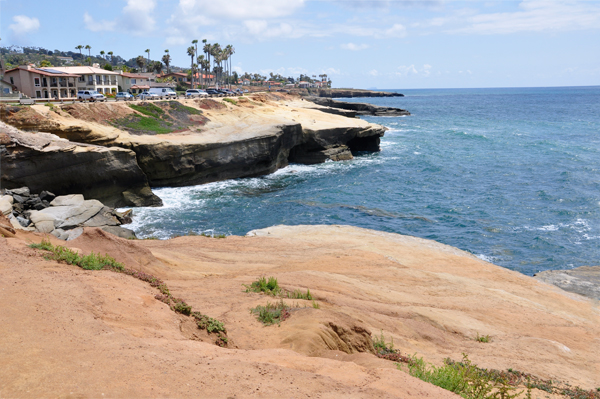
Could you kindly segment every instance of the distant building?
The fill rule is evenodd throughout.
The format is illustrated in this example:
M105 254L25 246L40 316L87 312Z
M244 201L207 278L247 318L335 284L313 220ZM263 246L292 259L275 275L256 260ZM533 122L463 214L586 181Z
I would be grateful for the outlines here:
M129 92L133 94L140 93L150 88L149 83L149 79L147 76L140 74L136 74L120 71L118 71L117 81L121 91Z
M35 68L31 65L27 65L7 70L4 75L4 80L13 85L23 94L31 98L44 98L48 99L53 98L70 98L68 99L76 98L77 86L77 81L82 77L79 75L60 71L49 68Z
M68 67L62 67L42 68L48 70L50 69L66 73L78 75L77 86L77 90L95 90L101 93L106 94L118 91L118 83L117 78L119 74L115 72L106 70L93 66L72 66Z

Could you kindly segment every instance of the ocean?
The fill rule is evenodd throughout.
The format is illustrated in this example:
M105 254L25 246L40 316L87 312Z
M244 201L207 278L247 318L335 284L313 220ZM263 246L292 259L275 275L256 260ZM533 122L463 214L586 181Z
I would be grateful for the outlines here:
M343 224L431 239L465 250L487 261L529 275L547 269L567 269L585 265L600 265L600 87L397 90L406 97L339 99L407 109L413 115L404 117L362 117L368 121L389 127L381 143L381 152L360 154L352 160L307 166L293 164L270 175L257 178L238 179L182 188L162 188L153 190L165 202L162 208L135 208L133 228L139 237L167 238L192 232L197 233L245 235L250 230L281 224Z

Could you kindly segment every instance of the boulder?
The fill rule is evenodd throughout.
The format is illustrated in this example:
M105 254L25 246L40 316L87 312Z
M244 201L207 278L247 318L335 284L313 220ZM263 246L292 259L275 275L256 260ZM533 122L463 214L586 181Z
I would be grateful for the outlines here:
M50 214L44 213L40 211L35 210L29 212L29 217L31 221L34 225L36 230L43 233L49 233L53 231L55 227L56 217Z
M69 241L73 240L77 238L82 234L84 230L82 227L80 227L67 231L68 236L65 241Z
M77 205L57 206L52 206L40 211L55 218L55 227L57 228L68 229L80 226L93 217L105 206L102 203L96 200L86 200L88 201L83 201Z
M69 195L59 196L50 202L50 205L55 207L62 206L77 206L82 204L85 200L83 195L79 194L71 194Z
M12 194L28 197L31 195L30 189L27 187L23 187L19 188L15 188L10 190Z
M135 239L137 238L134 231L129 229L117 226L105 226L107 227L102 227L102 230L122 238L127 239Z
M103 207L97 214L88 220L83 223L84 226L89 227L115 226L117 226L121 224L118 219L113 209L107 207Z
M4 196L0 198L0 214L7 215L11 214L13 209L12 202L12 198L13 197L8 196ZM11 198L9 200L7 197Z
M66 231L62 229L54 229L51 233L51 234L60 239L66 241L69 237L69 232Z
M52 193L47 191L42 191L39 195L39 196L42 201L46 201L50 202L54 200L56 197L57 196Z

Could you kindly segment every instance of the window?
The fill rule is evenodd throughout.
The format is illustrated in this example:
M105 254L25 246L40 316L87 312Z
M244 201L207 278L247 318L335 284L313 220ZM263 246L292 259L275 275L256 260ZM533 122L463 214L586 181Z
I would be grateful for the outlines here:
M131 79L131 84L136 84L136 79Z
M41 91L36 91L36 98L41 98Z
M78 81L78 82L82 82L82 84L85 80L85 77L83 76L79 76Z
M10 83L14 85L14 78L12 77L10 77Z
M40 87L40 78L34 78L34 86L36 87Z

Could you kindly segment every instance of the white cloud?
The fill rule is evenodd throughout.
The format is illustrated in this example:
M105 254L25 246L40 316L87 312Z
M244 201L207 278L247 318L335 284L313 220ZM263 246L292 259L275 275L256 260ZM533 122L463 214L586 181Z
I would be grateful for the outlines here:
M384 36L387 37L405 37L406 35L406 29L403 25L399 24L394 24L392 27L384 31Z
M84 12L84 23L87 29L93 32L106 31L113 31L116 25L116 21L95 21L93 17L87 12Z
M370 71L369 70L368 74L375 77L378 76L379 76L379 72L376 70L374 69Z
M15 24L9 24L9 28L15 36L22 36L37 31L40 27L40 23L38 18L25 16L26 15L17 15L12 18Z
M427 77L431 75L432 66L428 64L424 64L422 68L418 68L413 64L407 66L403 65L398 67L397 69L396 75L401 77L411 75L420 75L424 77Z
M329 75L340 75L341 73L340 69L330 68L326 68L321 71L321 73Z
M180 0L177 12L183 15L197 16L202 15L211 18L222 18L242 20L257 19L268 19L287 16L293 13L304 5L305 0L230 0L226 1L204 0Z
M346 50L357 51L364 50L370 47L366 44L362 44L358 45L353 43L346 43L348 44L343 44L340 46L341 48Z
M111 21L101 20L103 21L97 21L86 11L83 18L86 29L94 32L122 30L137 35L143 35L151 32L154 30L156 22L153 16L153 13L156 6L156 0L127 0L127 3L122 10L121 15Z
M460 21L453 21L467 26L449 30L448 33L487 34L507 34L530 31L536 32L547 31L565 31L587 29L600 29L600 5L596 2L569 0L546 1L542 0L523 0L519 5L519 10L512 12L490 13L478 13Z

